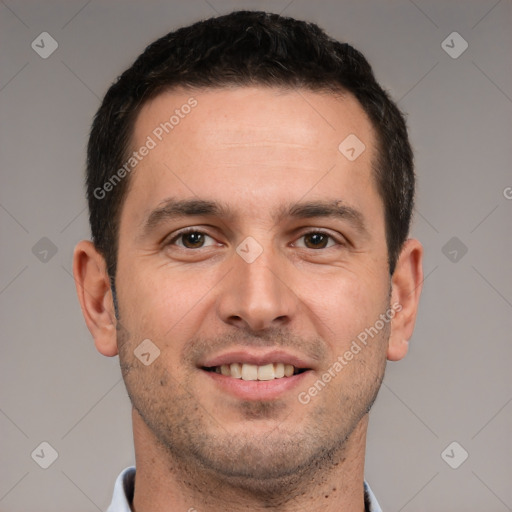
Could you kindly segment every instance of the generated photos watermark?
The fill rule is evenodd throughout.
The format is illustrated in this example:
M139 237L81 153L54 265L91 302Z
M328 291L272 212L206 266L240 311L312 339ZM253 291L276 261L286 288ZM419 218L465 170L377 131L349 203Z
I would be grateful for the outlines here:
M402 308L401 303L394 303L386 312L379 315L379 319L371 326L360 332L352 342L350 348L341 355L337 357L336 361L332 364L308 390L300 392L297 397L299 402L304 405L310 403L313 397L317 396L325 387L328 383L332 381L368 344L369 338L373 339L376 335L377 336Z
M148 135L145 142L138 150L133 152L123 165L104 183L102 187L97 187L93 192L94 197L99 200L104 199L125 177L131 173L144 158L150 154L150 151L154 149L163 138L179 125L182 120L199 104L194 97L190 97L187 101L174 111L167 121L161 123L153 129L152 133Z

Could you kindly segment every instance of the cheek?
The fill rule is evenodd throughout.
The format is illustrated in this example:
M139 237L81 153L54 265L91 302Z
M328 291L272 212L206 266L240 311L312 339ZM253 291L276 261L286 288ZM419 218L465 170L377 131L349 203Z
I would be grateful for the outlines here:
M386 283L379 281L368 273L366 277L346 272L337 279L333 278L326 280L319 286L310 290L309 297L305 303L317 319L317 328L326 341L330 340L330 345L334 352L338 352L343 349L362 332L374 325L380 314L385 312L388 304L388 292Z
M198 325L198 318L204 310L209 293L215 285L216 281L214 277L199 270L189 271L177 271L167 266L142 268L134 265L129 273L120 268L118 274L118 287L120 312L122 317L122 323L140 336L152 339L163 349L170 344L176 345L177 336L184 339L193 334L192 330Z

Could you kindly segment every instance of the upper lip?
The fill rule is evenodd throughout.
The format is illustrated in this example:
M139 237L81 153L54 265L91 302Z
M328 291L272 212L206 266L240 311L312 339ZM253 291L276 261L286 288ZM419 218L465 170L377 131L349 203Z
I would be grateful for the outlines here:
M272 363L277 363L290 364L299 369L312 369L313 365L311 361L304 357L283 350L259 351L252 349L253 350L246 349L233 350L212 356L199 363L198 367L213 367L235 363L243 363L261 366Z

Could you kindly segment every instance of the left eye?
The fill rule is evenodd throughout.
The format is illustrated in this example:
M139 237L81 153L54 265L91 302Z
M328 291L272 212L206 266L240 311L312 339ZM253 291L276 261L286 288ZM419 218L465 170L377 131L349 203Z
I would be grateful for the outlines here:
M302 235L299 239L304 239L305 243L305 247L309 249L322 249L330 247L336 244L332 236L326 233L319 231L313 231ZM330 239L332 245L328 245Z

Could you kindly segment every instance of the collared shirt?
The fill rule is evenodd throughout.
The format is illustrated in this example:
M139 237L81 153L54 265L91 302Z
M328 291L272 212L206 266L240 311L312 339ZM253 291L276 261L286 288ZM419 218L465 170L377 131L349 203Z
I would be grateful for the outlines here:
M106 512L131 512L130 504L133 500L135 476L135 467L131 466L122 471L118 477L115 484L112 502ZM366 512L382 512L382 511L376 499L365 480L364 484Z

